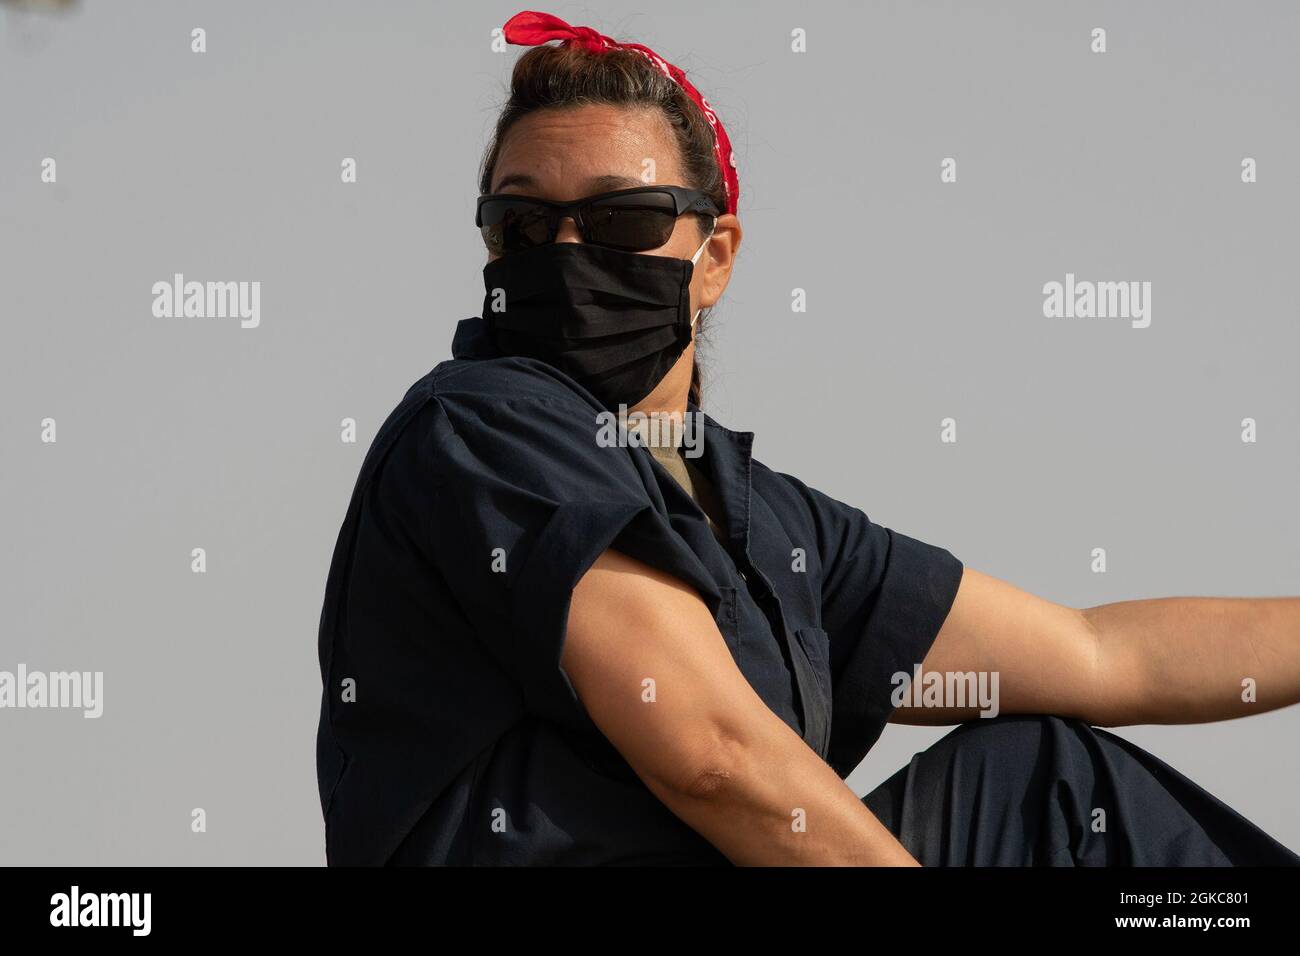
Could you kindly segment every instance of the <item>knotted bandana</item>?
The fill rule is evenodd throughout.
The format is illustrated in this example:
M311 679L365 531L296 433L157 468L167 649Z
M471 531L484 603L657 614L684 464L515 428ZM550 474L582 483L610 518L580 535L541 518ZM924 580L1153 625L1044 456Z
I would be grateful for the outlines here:
M684 71L669 63L648 47L638 43L616 41L589 27L573 26L550 14L524 10L508 20L502 30L507 43L530 46L542 44L552 40L560 40L563 45L577 44L590 51L599 52L609 49L634 50L645 57L661 72L679 85L699 107L713 130L715 156L722 174L726 196L726 212L735 213L737 209L738 183L734 153L724 127L705 98L686 77Z

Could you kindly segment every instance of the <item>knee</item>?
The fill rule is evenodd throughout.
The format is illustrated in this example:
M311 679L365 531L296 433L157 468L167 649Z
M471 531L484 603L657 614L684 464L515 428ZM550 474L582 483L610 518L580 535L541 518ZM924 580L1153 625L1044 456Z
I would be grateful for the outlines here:
M1049 715L1015 714L986 719L980 718L963 724L939 742L960 749L962 763L968 766L972 760L984 768L1002 773L1024 772L1038 765L1044 752L1065 728L1068 719Z

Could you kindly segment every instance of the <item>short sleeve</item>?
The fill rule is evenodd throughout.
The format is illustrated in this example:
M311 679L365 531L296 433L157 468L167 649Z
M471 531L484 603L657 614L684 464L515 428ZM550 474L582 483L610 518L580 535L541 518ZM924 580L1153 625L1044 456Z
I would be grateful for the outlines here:
M601 440L600 408L566 386L554 382L538 363L489 361L435 385L426 429L435 500L430 536L435 561L477 637L517 683L529 711L575 727L590 727L589 719L560 664L573 588L604 550L612 548L661 569L696 588L713 609L720 595L706 568L673 529L654 486L649 463L635 460L633 449Z
M896 673L911 675L927 654L951 608L964 570L962 562L947 550L874 523L864 512L805 486L804 495L811 507L817 530L822 571L821 608L824 628L829 635L832 682L832 732L828 761L844 777L854 769L881 734L892 713Z

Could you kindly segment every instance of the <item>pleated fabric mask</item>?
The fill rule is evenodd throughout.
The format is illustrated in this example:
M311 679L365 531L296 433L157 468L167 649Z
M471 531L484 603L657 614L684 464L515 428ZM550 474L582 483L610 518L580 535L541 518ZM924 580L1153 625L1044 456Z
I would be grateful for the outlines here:
M578 381L606 407L631 406L647 397L689 344L698 312L690 314L689 286L694 266L708 241L707 237L690 259L633 253L577 242L551 242L489 261L483 271L486 292L482 314L496 347L505 355L531 357L547 363Z

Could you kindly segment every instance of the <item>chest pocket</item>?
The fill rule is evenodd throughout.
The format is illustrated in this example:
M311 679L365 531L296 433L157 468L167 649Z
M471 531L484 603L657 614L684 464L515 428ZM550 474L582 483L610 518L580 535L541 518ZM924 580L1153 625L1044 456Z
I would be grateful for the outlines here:
M831 677L829 663L829 636L823 629L809 626L797 629L790 650L801 700L801 706L805 729L804 741L824 759L828 757L832 710Z
M741 636L732 650L746 677L774 711L789 714L787 721L796 730L793 720L800 721L803 741L824 760L828 757L832 703L828 634L818 626L791 628L782 598L778 597L766 575L760 574L753 584L762 583L747 605L751 610L747 618L742 610ZM728 645L732 647L732 637L724 630ZM753 642L751 652L747 642ZM732 595L738 592L728 588Z

